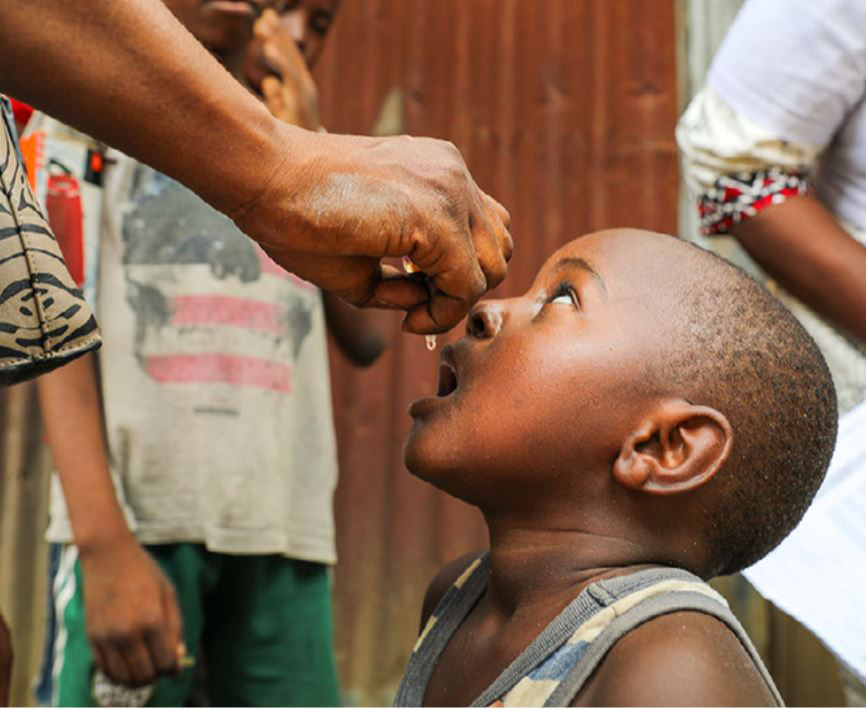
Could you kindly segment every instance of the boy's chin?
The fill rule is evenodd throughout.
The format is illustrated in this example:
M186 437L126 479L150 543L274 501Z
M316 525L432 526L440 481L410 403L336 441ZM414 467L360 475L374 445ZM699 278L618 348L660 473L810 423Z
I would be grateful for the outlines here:
M403 451L405 465L411 474L447 491L447 485L442 484L453 472L456 455L453 445L448 447L447 441L441 441L432 430L422 424L416 422L406 440Z

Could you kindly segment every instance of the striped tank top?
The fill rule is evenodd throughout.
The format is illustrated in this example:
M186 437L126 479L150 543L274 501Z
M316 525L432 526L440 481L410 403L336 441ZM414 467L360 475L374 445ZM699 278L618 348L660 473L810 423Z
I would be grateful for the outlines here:
M783 706L782 699L759 655L723 597L698 577L681 569L657 567L596 582L585 588L500 675L474 702L471 706L568 706L617 640L645 621L671 612L694 611L709 614L724 623L738 638L767 685L778 706ZM437 660L452 636L485 591L489 570L489 557L486 552L468 567L441 599L417 641L394 702L394 706L420 706Z

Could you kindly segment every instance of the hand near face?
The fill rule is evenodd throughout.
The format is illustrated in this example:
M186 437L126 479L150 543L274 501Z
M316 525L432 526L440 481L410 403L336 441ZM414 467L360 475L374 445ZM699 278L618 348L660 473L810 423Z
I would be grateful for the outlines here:
M287 27L282 23L274 10L268 8L257 21L254 28L254 40L248 55L248 79L263 96L267 106L274 116L288 123L310 130L317 130L321 127L318 106L318 93L305 61Z
M147 552L134 539L106 549L98 549L81 555L87 632L97 665L110 680L122 685L139 686L151 683L159 676L178 672L178 649L182 641L182 622L173 586Z
M407 311L403 329L418 333L441 333L456 325L483 294L503 281L513 248L506 210L477 187L456 147L446 141L413 137L375 138L305 132L286 137L293 144L293 164L302 168L274 174L266 189L234 219L240 228L259 242L278 264L326 290L330 290L356 306L393 308ZM409 276L399 268L382 264L382 258L408 256L427 277Z

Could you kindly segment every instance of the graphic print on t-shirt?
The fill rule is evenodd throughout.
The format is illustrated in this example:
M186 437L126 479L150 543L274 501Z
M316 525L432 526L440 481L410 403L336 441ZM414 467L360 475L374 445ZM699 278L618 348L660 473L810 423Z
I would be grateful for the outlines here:
M311 329L313 313L318 295L315 287L283 271L229 220L177 182L145 166L137 166L123 223L124 261L127 296L136 318L134 347L137 361L150 378L161 383L220 383L290 393L292 386L292 364Z

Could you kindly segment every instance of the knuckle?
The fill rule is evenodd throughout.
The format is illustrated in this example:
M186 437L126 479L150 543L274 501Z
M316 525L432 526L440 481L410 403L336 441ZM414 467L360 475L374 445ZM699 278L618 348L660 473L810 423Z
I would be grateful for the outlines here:
M501 283L505 278L507 274L507 268L504 259L498 259L493 269L492 268L488 275L487 282L488 289L493 288Z
M131 628L119 627L106 632L102 639L106 643L111 646L118 647L127 647L134 641L134 632Z
M473 276L470 286L470 294L472 303L476 302L488 289L487 280L479 268Z
M513 255L514 251L514 242L512 237L508 231L505 231L503 237L502 242L502 250L505 261L509 261Z
M142 623L139 628L139 634L145 636L152 636L157 634L161 631L162 627L161 623L157 620L149 620Z

